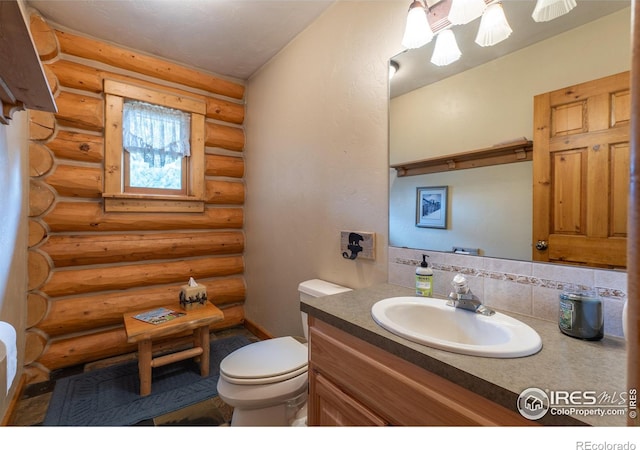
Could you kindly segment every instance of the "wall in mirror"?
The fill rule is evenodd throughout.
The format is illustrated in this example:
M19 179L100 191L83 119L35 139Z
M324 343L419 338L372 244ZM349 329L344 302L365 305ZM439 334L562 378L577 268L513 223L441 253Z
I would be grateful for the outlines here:
M533 137L533 97L539 94L625 71L630 69L630 7L501 57L390 99L390 165L482 149L513 140ZM390 246L450 252L454 246L477 248L482 256L529 260L532 256L532 163L528 161L503 165L397 178L394 168L390 174ZM416 188L424 186L449 186L447 230L416 227Z
M531 258L532 213L531 202L518 200L532 197L531 178L531 162L514 163L507 168L502 165L394 179L390 196L390 238L394 246L444 251L451 251L455 248L478 251L479 256L498 256L511 259L527 260ZM447 229L425 229L415 227L416 209L416 182L420 186L448 186ZM396 175L393 168L390 176Z

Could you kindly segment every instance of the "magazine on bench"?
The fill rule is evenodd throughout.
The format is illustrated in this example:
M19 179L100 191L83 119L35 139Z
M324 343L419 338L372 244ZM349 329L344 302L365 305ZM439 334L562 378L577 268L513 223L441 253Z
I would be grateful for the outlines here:
M185 315L185 313L162 307L156 309L141 313L134 316L134 318L148 323L155 324L160 324L174 319Z

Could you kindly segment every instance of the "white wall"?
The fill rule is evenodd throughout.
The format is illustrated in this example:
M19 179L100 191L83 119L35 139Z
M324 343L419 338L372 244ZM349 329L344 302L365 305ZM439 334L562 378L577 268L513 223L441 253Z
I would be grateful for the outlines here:
M408 177L396 177L395 169L391 170L389 239L392 246L417 248L451 252L453 247L466 247L478 249L480 255L522 260L530 260L532 252L532 162L518 163ZM429 229L416 227L416 190L417 186L448 186L448 216L447 229Z
M27 254L28 223L27 218L28 184L28 148L27 139L28 133L27 112L13 113L13 118L9 126L0 124L0 209L2 216L0 224L0 321L10 323L17 331L18 360L17 365L18 371L8 395L4 398L4 386L0 386L0 421L5 414L9 401L15 392L22 369L24 358L24 330L26 326Z
M246 134L246 196L245 219L246 245L245 257L247 286L246 317L262 326L273 335L302 334L296 285L305 279L319 278L355 288L387 281L388 181L388 58L399 52L407 5L403 2L363 2L341 1L332 6L251 79L247 85ZM375 261L343 259L339 248L341 231L375 231L377 240Z

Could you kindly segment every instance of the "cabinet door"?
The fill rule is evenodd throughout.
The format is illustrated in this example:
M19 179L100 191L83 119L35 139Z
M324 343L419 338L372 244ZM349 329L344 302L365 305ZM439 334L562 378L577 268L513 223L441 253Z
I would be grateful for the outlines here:
M311 369L309 373L310 391L310 400L308 404L312 407L309 412L308 425L336 426L377 426L388 425L385 421L360 403L345 393L330 381L320 374Z
M561 263L584 264L597 267L626 268L626 250L629 173L629 121L630 117L629 72L619 74L539 95L534 98L533 207L533 260Z

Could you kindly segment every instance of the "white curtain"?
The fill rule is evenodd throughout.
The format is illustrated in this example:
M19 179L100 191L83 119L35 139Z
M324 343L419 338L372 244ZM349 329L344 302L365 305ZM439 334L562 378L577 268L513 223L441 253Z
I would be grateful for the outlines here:
M174 109L137 101L125 101L123 108L123 146L125 150L142 159L151 167L162 167L166 164L190 155L189 137L190 133L190 114Z

